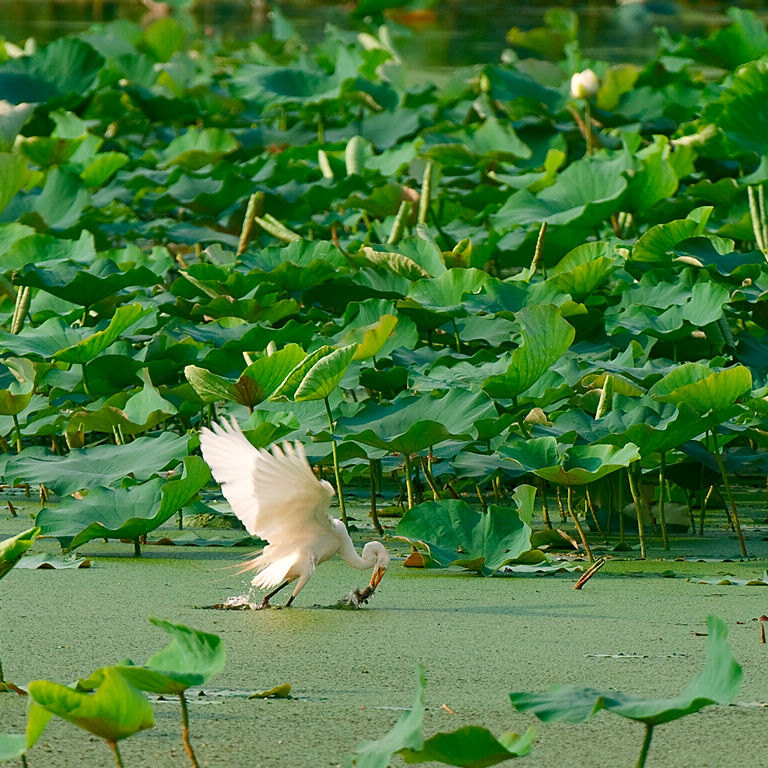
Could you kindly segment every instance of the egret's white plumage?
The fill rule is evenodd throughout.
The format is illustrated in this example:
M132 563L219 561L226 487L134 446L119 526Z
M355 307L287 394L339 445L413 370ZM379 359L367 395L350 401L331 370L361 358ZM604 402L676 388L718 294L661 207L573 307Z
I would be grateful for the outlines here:
M386 549L380 542L369 542L364 546L362 556L358 555L343 523L331 517L329 510L334 491L329 482L317 480L307 460L302 443L274 445L271 452L256 448L248 441L235 420L231 419L201 430L200 440L202 453L230 506L250 534L267 541L268 545L248 566L257 572L252 582L258 589L274 590L263 599L266 606L270 597L289 583L297 581L288 606L311 576L317 565L337 554L353 567L374 570L370 585L374 590L391 560Z

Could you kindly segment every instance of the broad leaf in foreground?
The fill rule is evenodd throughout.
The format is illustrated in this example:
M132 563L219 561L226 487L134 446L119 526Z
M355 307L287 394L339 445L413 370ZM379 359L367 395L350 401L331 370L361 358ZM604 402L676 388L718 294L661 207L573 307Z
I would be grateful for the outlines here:
M32 681L28 687L30 697L38 704L50 712L110 742L116 742L144 729L152 727L154 723L153 711L149 701L114 668L104 668L100 686L92 693L84 693L54 682L43 680Z
M601 709L607 709L623 717L645 723L647 730L643 754L647 753L652 728L696 712L706 706L717 704L725 705L733 701L740 687L743 669L735 660L726 641L728 631L724 622L713 615L707 618L708 630L707 659L704 669L678 696L664 699L654 699L612 690L601 690L573 685L557 685L542 693L512 692L510 698L513 706L520 712L531 712L544 721L583 722Z
M497 739L486 728L471 725L449 732L438 733L424 741L421 731L425 709L424 696L426 684L423 666L419 665L417 669L417 690L412 708L404 713L392 729L380 739L362 743L344 764L349 768L387 768L395 754L399 754L407 764L434 762L465 768L486 768L510 759L528 754L536 737L535 731L530 727L522 736L511 732L505 733Z

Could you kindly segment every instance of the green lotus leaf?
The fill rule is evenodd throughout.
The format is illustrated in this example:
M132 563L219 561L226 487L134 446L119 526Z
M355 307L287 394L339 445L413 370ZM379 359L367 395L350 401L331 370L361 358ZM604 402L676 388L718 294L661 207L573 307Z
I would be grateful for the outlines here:
M30 173L26 159L20 155L3 152L0 155L0 177L3 181L0 185L0 214L5 209L11 200L25 185L29 179Z
M192 125L185 133L173 140L161 154L159 160L159 167L167 167L173 165L179 165L193 169L197 169L214 162L236 150L239 144L229 132L216 128L207 128L200 130Z
M0 97L15 104L35 102L41 103L66 98L78 104L97 85L99 73L104 64L104 58L85 42L74 37L62 37L28 55L6 61L0 68Z
M484 768L515 757L521 757L529 753L536 736L535 731L530 727L522 737L512 733L505 733L497 739L487 729L477 726L467 726L452 732L436 734L425 741L421 732L425 710L424 697L426 682L423 666L417 665L417 689L413 704L400 718L393 728L380 739L361 743L345 762L346 768L388 768L394 755L398 753L407 764L435 762L466 768Z
M97 357L122 335L144 317L151 313L151 309L144 309L139 303L118 307L108 325L105 329L92 334L85 330L85 335L75 344L62 348L52 356L56 359L66 362L83 364Z
M210 478L210 471L201 457L189 456L184 459L184 472L181 477L169 480L157 478L133 487L123 488L95 487L81 500L71 498L63 501L56 507L46 507L39 512L36 521L45 535L57 538L66 550L74 549L95 538L135 539L157 528L191 500Z
M41 193L37 196L26 197L23 201L26 210L38 215L49 228L59 230L66 230L75 226L84 210L90 204L90 196L82 180L76 172L67 166L56 166L48 173Z
M357 346L352 360L362 360L376 357L393 334L399 320L395 315L385 314L380 317L378 321L367 326L361 326L350 330L342 337L343 341Z
M679 243L690 238L702 235L705 227L713 208L709 207L702 207L693 210L685 219L679 219L655 225L642 235L633 246L631 255L632 261L647 262L668 262L672 259L670 252Z
M503 101L522 101L530 105L532 111L546 111L542 108L556 109L565 101L561 93L555 89L542 85L526 73L499 66L492 65L485 68L485 74L487 78L491 97Z
M116 426L124 433L132 435L148 430L177 413L177 409L175 405L160 395L159 391L153 386L145 368L141 373L144 381L142 389L133 394L123 391L111 397L97 410L79 409L72 412L67 429L68 434L81 430L86 432L97 431L111 433Z
M560 434L595 442L611 444L620 447L630 442L638 446L641 456L647 457L654 453L663 453L679 447L717 424L716 420L703 419L701 414L682 401L679 405L658 402L646 397L638 402L633 399L633 405L625 409L615 405L601 420L595 420L583 411L571 410L556 419L553 426Z
M547 303L525 308L517 313L516 317L521 326L522 343L512 353L511 361L505 373L491 376L484 381L482 388L495 398L513 398L521 394L533 384L568 350L575 336L575 330L562 316L558 308Z
M646 217L652 207L666 198L672 197L677 190L679 181L674 167L669 158L670 151L669 140L665 137L655 137L654 143L636 153L635 157L640 165L629 181L627 209L642 217Z
M15 104L8 102L0 109L0 152L4 153L8 152L12 149L15 139L23 127L28 121L34 111L34 105L29 103ZM0 203L0 213L3 207Z
M586 484L627 466L632 462L640 458L639 448L631 442L618 447L610 445L565 446L558 443L555 437L547 436L523 441L521 440L499 447L499 454L525 470L554 483L567 486Z
M40 533L40 527L33 527L14 536L0 541L0 580L13 568L23 555L32 545L37 537Z
M678 404L685 403L698 412L703 413L711 411L716 413L732 405L752 387L752 375L749 369L742 365L736 365L725 369L715 370L703 364L690 362L673 369L660 380L649 390L649 394L660 401Z
M238 379L234 380L219 376L206 369L191 365L185 367L185 375L199 397L207 403L219 400L234 401L251 408L262 402L273 394L291 371L306 358L306 354L298 344L289 344L282 349L256 360L245 369Z
M399 752L405 763L409 764L435 762L465 768L483 768L529 754L536 739L536 731L529 727L523 735L512 732L503 733L498 739L486 728L471 725L446 733L438 733L426 740L420 750L404 749Z
M425 709L424 694L426 683L424 669L421 665L417 665L417 688L413 703L409 709L403 713L397 722L390 731L378 740L362 742L344 763L347 768L389 768L391 759L397 753L404 749L419 750L423 747L424 741L421 731Z
M475 294L479 293L489 278L488 272L471 268L467 269L455 268L447 271L434 278L421 280L413 284L409 292L408 297L426 309L446 314L467 314L462 305L465 294Z
M30 482L41 483L58 495L65 496L78 490L110 484L131 474L137 480L145 480L155 475L173 462L178 462L188 454L189 437L185 435L180 436L169 432L164 432L155 437L140 437L123 446L101 445L82 450L74 450L64 457L40 449L36 451L27 449L17 456L9 456L0 467L6 482L13 484L20 482Z
M463 501L454 499L424 502L408 510L398 524L396 531L398 536L422 546L428 550L431 561L439 567L458 566L489 576L505 565L518 560L532 550L530 525L536 489L526 484L516 487L513 498L516 507L489 506L486 512L478 513ZM547 560L543 553L537 553L536 560Z
M201 685L214 675L222 670L225 664L225 649L218 635L203 632L183 625L150 618L150 622L172 636L170 644L150 657L145 666L131 666L119 665L117 668L132 685L141 690L159 694L176 695L182 693L191 686Z
M310 105L338 98L340 94L340 82L336 76L306 68L253 65L245 65L240 67L232 79L231 89L237 97L246 99L264 107L280 104L296 103Z
M186 36L184 29L176 19L169 17L156 19L144 30L143 39L144 44L158 61L168 62L180 48ZM179 0L175 0L169 4L181 7Z
M513 194L490 219L498 231L507 231L515 227L546 222L551 225L595 226L620 209L627 189L627 180L622 174L625 162L621 157L611 161L585 158L575 161L559 174L555 183L540 192L535 196L523 189Z
M35 369L32 362L24 358L8 358L3 359L2 364L8 372L0 375L0 415L17 415L26 409L32 399L35 380Z
M80 176L88 187L96 187L100 186L109 180L118 170L126 165L131 160L128 156L120 152L103 152L96 155L80 172Z
M477 434L475 424L478 419L497 417L497 413L492 401L484 393L472 393L465 389L453 388L443 398L435 398L427 395L399 397L390 406L376 405L364 408L355 417L339 418L337 425L336 434L344 439L371 445L385 450L411 454L438 444L449 439L469 439Z
M158 277L150 270L143 266L123 271L111 259L100 259L87 268L72 261L57 261L54 267L39 266L31 262L14 274L13 280L15 284L38 288L72 303L87 307L130 286L150 286L158 283Z
M12 734L0 733L0 762L15 760L19 759L27 750L27 740L25 734Z
M711 704L729 704L739 692L742 676L742 668L735 660L726 641L728 630L724 622L713 615L707 618L708 628L707 659L704 669L678 696L665 699L654 699L612 690L599 690L571 685L559 685L541 693L516 692L509 694L514 708L522 712L531 712L544 721L582 722L601 709L607 709L623 717L639 721L651 726L666 723L693 713Z
M550 278L563 293L568 293L575 299L579 300L591 294L618 266L618 259L611 244L604 242L589 242L576 247L567 253L549 273Z
M687 267L674 281L661 279L661 273L656 270L649 271L636 283L622 294L620 303L606 312L605 328L611 334L621 328L634 333L646 333L658 337L684 338L690 331L690 326L699 329L716 321L723 315L724 307L729 303L730 293L727 288L705 278L702 272Z
M354 358L358 345L352 344L334 350L316 360L303 377L293 394L293 398L297 401L318 400L326 398L340 383L347 369Z
M733 7L726 11L733 21L730 25L716 30L707 39L700 41L695 54L728 70L735 70L741 65L762 57L768 52L768 33L763 22L750 10Z
M50 712L106 740L115 742L154 725L154 715L150 702L114 668L104 668L102 682L94 693L84 693L51 681L39 680L30 682L28 688L30 697L38 704Z

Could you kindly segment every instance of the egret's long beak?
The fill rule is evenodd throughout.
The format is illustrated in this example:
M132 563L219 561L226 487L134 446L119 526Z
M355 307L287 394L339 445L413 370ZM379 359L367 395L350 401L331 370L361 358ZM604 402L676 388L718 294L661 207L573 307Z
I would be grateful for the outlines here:
M375 567L370 581L369 585L372 591L376 589L383 576L386 571L386 567Z

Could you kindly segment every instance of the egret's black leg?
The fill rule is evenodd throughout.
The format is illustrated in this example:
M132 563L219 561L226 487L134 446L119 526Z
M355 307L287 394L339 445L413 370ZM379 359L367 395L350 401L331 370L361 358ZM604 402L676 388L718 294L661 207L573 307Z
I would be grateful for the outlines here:
M292 603L296 595L294 593L288 600L285 605L286 608L291 606Z
M265 608L269 607L269 600L293 581L291 580L287 580L264 597L260 606L260 608ZM287 603L290 604L290 599Z

